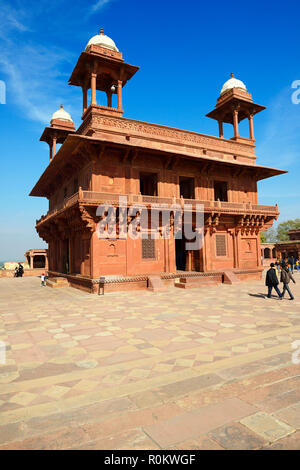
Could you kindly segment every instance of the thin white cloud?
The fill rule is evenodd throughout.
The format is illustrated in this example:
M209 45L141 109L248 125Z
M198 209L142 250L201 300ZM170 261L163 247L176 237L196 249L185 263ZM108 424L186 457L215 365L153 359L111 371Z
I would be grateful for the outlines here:
M100 11L102 8L112 2L114 0L99 0L94 4L92 6L90 12L93 13Z
M52 114L57 109L54 109L58 104L53 105L53 98L56 94L59 99L60 88L59 84L61 81L61 89L63 89L63 81L58 72L59 64L65 60L65 54L59 51L55 52L41 47L33 48L29 46L25 46L14 55L13 59L2 53L0 56L0 66L7 78L7 92L9 96L7 99L7 104L12 103L20 108L27 118L44 123L48 123ZM30 65L28 62L28 57L30 57Z
M23 116L38 122L48 123L52 114L58 107L61 102L68 105L61 95L66 97L69 92L66 82L68 77L62 76L60 72L63 64L71 60L70 54L67 50L62 50L52 45L46 47L32 40L30 23L36 19L33 13L28 17L28 10L21 10L9 9L0 2L0 27L2 40L0 44L0 63L1 79L5 79L7 94L6 101L8 106L12 104L18 107Z

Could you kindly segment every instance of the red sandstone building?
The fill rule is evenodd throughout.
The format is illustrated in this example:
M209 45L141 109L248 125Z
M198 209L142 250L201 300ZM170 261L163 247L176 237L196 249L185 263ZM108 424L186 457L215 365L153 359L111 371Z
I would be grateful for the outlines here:
M69 80L70 85L81 87L83 95L82 123L76 131L71 117L62 107L53 115L50 126L44 130L41 140L47 142L50 148L50 163L31 192L31 196L48 197L50 211L37 222L36 228L40 236L48 243L49 277L65 276L71 285L95 292L98 278L103 275L111 289L146 288L149 275L157 274L165 283L173 283L177 277L197 277L204 280L212 279L221 281L224 271L233 271L238 279L262 277L260 231L267 230L279 214L277 206L258 205L257 181L285 172L256 164L253 116L266 108L255 103L243 82L232 76L224 85L215 107L207 116L218 121L219 137L212 136L129 119L123 117L122 93L127 82L138 71L138 67L126 63L113 41L100 30L100 34L92 38L80 56ZM171 229L170 240L163 237L134 240L130 238L99 239L96 232L98 220L96 209L101 204L118 205L119 195L126 195L130 204L139 202L149 206L153 203L171 204L175 202L179 204L188 203L196 211L196 204L204 204L204 245L200 250L186 250L185 240L175 240ZM249 121L249 137L239 136L239 122L245 119ZM234 135L230 140L223 137L223 123L233 124ZM107 106L96 104L100 92L106 94ZM88 89L91 98L88 104ZM59 142L62 146L56 152Z
M265 266L277 260L287 260L293 257L295 261L300 259L300 229L289 230L288 234L289 240L273 243L265 243L261 244L263 261Z

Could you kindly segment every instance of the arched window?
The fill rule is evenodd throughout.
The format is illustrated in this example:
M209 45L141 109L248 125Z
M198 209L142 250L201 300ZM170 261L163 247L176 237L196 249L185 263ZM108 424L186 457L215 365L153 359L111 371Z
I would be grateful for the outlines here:
M265 259L269 259L271 254L271 252L270 248L265 248L264 251L264 257Z

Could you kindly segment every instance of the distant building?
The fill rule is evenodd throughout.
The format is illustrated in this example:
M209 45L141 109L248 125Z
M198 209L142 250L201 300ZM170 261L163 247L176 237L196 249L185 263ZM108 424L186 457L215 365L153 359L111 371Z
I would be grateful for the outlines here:
M36 222L37 233L49 244L49 277L65 276L72 286L94 292L99 276L105 276L111 289L146 288L148 275L156 275L169 284L180 276L199 276L200 280L214 279L221 280L224 272L229 270L239 279L260 279L262 270L261 261L260 232L269 229L279 214L277 205L267 206L258 204L257 182L285 172L256 164L253 117L266 108L254 102L244 83L231 75L222 88L215 107L207 116L218 122L219 137L211 136L155 124L124 118L122 95L124 86L138 72L138 67L126 63L114 42L100 30L100 34L93 37L81 54L68 83L81 88L83 95L82 123L76 131L71 116L62 107L53 114L50 125L43 132L41 140L48 143L50 150L50 163L31 192L31 196L48 197L50 210ZM198 204L204 207L204 246L197 250L187 248L187 239L175 237L174 220L171 216L170 238L163 237L164 225L159 221L158 238L151 237L150 222L139 239L120 237L120 222L119 196L127 197L125 221L127 227L140 216L129 212L129 206L143 204L148 212L154 204L183 207L189 203L193 227ZM97 206L107 204L116 208L117 229L114 238L99 239L96 226L101 219L96 213ZM249 137L240 136L238 124L247 118L249 125ZM235 133L231 139L224 138L223 123L231 124ZM195 78L190 93L201 93ZM171 71L170 80L180 80L178 71ZM108 104L98 104L101 91ZM88 89L91 101L88 105ZM56 144L62 144L58 152Z
M46 249L31 249L26 251L25 255L24 255L27 260L29 268L32 269L40 269L44 268L46 271L48 268L48 250Z
M300 259L300 229L289 230L288 234L289 240L275 243L261 243L261 253L263 260L263 264L266 265L270 264L272 262L276 261L276 259L283 260L287 260L290 258L294 257L294 260Z
M291 230L288 232L289 240L284 242L279 242L275 244L275 248L277 253L277 256L282 259L287 259L293 257L294 257L295 261L296 259L300 259L300 229L296 229L298 230Z
M15 273L15 268L21 264L24 269L24 276L38 276L44 271L48 270L48 249L31 249L26 251L25 256L26 261L12 261L4 262L3 266L0 270L0 277L13 277Z

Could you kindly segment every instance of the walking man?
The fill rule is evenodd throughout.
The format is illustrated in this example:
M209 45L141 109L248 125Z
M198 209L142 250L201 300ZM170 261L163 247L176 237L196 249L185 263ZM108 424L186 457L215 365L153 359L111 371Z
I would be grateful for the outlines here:
M294 284L295 283L296 283L291 273L285 263L282 263L281 277L280 280L283 284L283 286L282 299L284 296L286 291L288 292L290 296L290 300L294 300L293 294L292 293L289 287L290 280L292 280Z
M270 268L267 272L266 277L266 285L268 288L268 294L266 298L271 298L272 289L274 288L280 298L282 297L279 289L278 286L279 283L275 268L275 264L273 263L271 263Z

